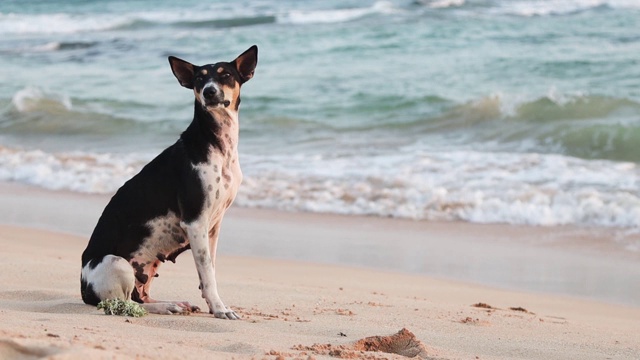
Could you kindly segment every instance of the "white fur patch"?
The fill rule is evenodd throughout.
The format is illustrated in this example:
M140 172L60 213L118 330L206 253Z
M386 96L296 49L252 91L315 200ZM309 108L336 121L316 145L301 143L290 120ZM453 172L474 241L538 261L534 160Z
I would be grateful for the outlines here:
M91 269L89 263L82 269L81 274L82 279L92 286L93 290L98 298L102 300L109 299L115 299L130 300L135 281L133 269L129 263L124 258L113 255L107 255L102 260L95 268Z

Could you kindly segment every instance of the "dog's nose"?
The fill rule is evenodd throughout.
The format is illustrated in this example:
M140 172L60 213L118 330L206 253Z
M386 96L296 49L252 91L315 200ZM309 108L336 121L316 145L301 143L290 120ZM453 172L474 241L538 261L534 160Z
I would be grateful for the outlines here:
M213 86L209 86L203 90L203 95L206 99L210 99L216 96L216 90Z

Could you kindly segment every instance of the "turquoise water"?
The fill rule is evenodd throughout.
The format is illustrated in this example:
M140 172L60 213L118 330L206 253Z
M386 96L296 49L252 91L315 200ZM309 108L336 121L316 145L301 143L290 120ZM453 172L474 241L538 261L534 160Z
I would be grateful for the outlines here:
M83 192L110 193L164 147L172 143L191 120L192 94L179 86L170 71L166 57L171 54L198 64L230 60L254 43L260 47L256 76L244 86L241 116L241 158L245 180L236 204L292 210L403 217L424 220L451 220L546 225L570 224L637 228L640 224L640 26L640 3L622 0L512 1L503 0L395 1L243 1L226 4L204 2L144 1L2 1L0 11L0 179Z

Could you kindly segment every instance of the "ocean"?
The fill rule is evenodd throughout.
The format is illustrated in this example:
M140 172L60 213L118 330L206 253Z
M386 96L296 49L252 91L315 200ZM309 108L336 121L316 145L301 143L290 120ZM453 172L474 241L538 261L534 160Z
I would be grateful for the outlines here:
M552 226L611 227L635 232L640 226L640 21L640 2L632 0L525 0L342 1L244 0L232 2L95 0L2 0L0 6L0 180L85 193L112 193L163 149L172 144L192 119L193 94L177 84L166 59L170 54L198 64L230 61L254 43L260 48L255 77L242 88L240 153L244 179L236 201L237 206L414 219L420 221L458 221Z

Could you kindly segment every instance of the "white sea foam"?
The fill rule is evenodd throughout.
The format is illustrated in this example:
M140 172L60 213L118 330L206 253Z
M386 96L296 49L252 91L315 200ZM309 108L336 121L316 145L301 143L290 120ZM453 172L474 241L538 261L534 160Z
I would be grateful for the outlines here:
M561 1L549 0L529 0L525 1L505 1L500 3L497 8L493 9L495 12L528 17L535 16L561 15L578 12L605 6L616 8L640 8L640 2L633 0L565 0Z
M465 0L433 0L435 1L430 1L426 2L426 5L432 8L444 8L459 7L464 5L465 4Z
M97 193L101 194L113 192L138 171L148 158L134 155L122 155L83 153L77 152L52 154L37 150L21 151L0 146L0 181L13 181L55 190L68 190L86 193Z
M73 33L93 31L101 31L114 28L128 24L132 21L128 16L108 15L93 15L87 16L62 13L46 14L4 14L0 13L0 34L58 34Z
M296 158L287 160L288 169L272 168L273 161L253 161L245 167L246 179L237 203L247 206L276 207L281 209L399 217L404 218L440 220L463 220L482 223L504 223L542 225L558 225L569 224L611 226L640 226L640 194L638 187L640 172L634 164L583 160L555 155L460 152L417 153L401 155L351 159Z
M235 202L241 206L274 208L292 211L303 211L405 218L420 220L460 220L481 223L500 223L542 225L577 225L640 228L640 171L636 164L583 160L559 155L484 153L468 151L428 152L405 149L397 154L369 156L328 158L320 156L269 156L247 155L242 156L245 179ZM47 153L40 151L23 151L0 147L0 180L21 182L51 189L63 189L88 193L112 193L137 172L153 156L139 154L121 155L86 153Z

